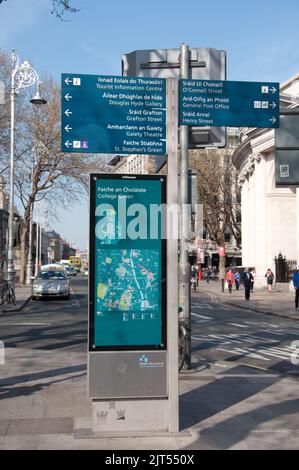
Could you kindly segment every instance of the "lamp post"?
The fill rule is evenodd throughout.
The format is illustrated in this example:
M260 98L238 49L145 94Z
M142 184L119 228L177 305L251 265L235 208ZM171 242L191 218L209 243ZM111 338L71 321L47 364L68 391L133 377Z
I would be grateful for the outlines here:
M33 212L34 206L32 202L30 209L29 220L29 231L28 250L28 254L26 272L26 284L29 285L31 284L32 268L32 238ZM33 193L34 187L34 157L33 159L31 175L31 194Z
M35 96L29 101L34 104L46 104L46 100L40 97L40 81L37 73L31 66L27 60L20 64L19 59L14 50L13 51L11 57L13 68L11 76L11 90L10 94L11 108L10 149L10 190L9 211L8 232L9 230L8 245L7 276L7 280L13 280L15 272L14 267L13 241L14 233L14 159L15 137L15 99L20 90L31 86L35 83L37 83L37 88Z

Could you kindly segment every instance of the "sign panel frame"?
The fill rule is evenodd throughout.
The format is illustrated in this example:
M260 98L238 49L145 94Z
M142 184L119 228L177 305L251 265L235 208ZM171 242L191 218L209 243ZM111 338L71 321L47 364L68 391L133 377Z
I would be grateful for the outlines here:
M122 56L122 76L158 77L171 78L180 79L180 63L179 59L180 51L179 47L172 49L163 49L135 50ZM226 66L227 59L225 50L205 47L195 48L190 47L189 73L191 79L202 80L226 80L227 71ZM205 148L206 147L222 148L226 146L226 127L205 126L207 127L190 127L189 131L189 149Z
M299 138L298 134L299 122L299 108L282 108L280 114L280 127L275 130L275 183L276 187L299 187Z
M95 214L96 210L96 181L101 180L107 184L109 180L115 182L120 181L124 181L128 184L133 181L160 181L161 185L161 204L166 205L167 178L166 175L144 175L122 174L104 174L90 174L90 245L89 268L89 310L88 315L89 319L88 338L88 348L90 353L96 352L131 351L167 351L167 249L167 241L165 237L160 237L160 243L161 257L160 255L161 265L159 270L160 276L160 296L161 301L160 310L161 334L161 340L159 344L126 344L122 345L118 344L103 345L95 344L96 325L95 318L96 302L97 298L95 285L96 277L96 218ZM162 216L162 223L165 223L165 221ZM137 249L133 247L128 249L134 250Z

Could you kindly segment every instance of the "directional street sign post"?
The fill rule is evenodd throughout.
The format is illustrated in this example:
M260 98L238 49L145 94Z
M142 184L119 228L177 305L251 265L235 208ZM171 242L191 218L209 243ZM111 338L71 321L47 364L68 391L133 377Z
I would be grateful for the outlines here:
M205 126L253 127L266 128L274 128L279 127L279 83L259 82L248 82L212 80L187 80L181 79L179 88L180 92L180 125Z
M161 155L166 154L166 79L88 75L76 74L62 74L62 82L61 111L62 115L61 150L65 152L90 153L138 154Z

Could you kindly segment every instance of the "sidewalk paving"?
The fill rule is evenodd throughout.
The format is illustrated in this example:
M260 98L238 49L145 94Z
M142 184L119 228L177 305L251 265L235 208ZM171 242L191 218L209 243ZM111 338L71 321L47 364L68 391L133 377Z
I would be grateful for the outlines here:
M80 352L27 348L25 342L20 342L18 347L5 347L5 364L0 364L0 450L30 449L34 450L55 449L67 449L136 450L143 449L148 450L243 449L291 449L298 450L299 434L298 426L299 418L298 379L281 375L275 371L269 371L225 361L193 363L191 371L184 370L179 376L180 404L180 434L147 437L132 433L127 437L103 437L79 439L74 434L76 419L91 418L91 403L87 396L86 353ZM293 305L293 295L287 292L278 292L277 285L272 295L262 291L255 291L249 303L243 299L244 291L221 294L221 282L202 283L199 287L199 293L204 292L224 303L253 308L268 309L272 313L284 317ZM30 288L16 288L19 301L25 300ZM4 329L5 323L4 313L0 315Z
M222 291L221 281L211 281L208 283L205 281L200 281L196 293L192 293L192 295L199 295L202 293L208 294L212 300L232 306L270 315L299 320L299 309L296 311L294 301L295 294L291 293L282 285L278 284L274 284L272 293L268 293L267 289L254 289L248 302L245 298L243 285L241 286L238 292L234 287L231 295L226 288L224 294Z
M5 365L0 365L0 450L30 449L34 450L53 449L68 449L137 450L141 449L148 450L168 449L172 450L219 449L298 449L299 436L298 425L299 414L298 391L298 381L293 378L283 377L275 372L267 372L237 364L224 362L193 364L193 370L180 373L180 433L173 435L155 435L151 433L147 436L131 432L125 437L76 438L74 432L75 418L89 418L91 414L91 403L87 396L86 357L85 353L41 350L17 347L19 348L7 348Z

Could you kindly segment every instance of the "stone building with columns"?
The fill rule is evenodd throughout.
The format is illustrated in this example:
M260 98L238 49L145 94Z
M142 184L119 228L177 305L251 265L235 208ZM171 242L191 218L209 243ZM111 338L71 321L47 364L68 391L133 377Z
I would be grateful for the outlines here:
M256 273L256 286L264 286L266 269L271 268L275 275L275 259L280 253L291 263L299 263L299 188L293 187L276 187L275 180L275 129L242 128L241 133L241 143L234 151L232 159L233 163L239 171L238 183L241 188L242 240L242 262L243 266L255 267ZM280 107L294 108L299 106L299 73L281 85L280 90Z

